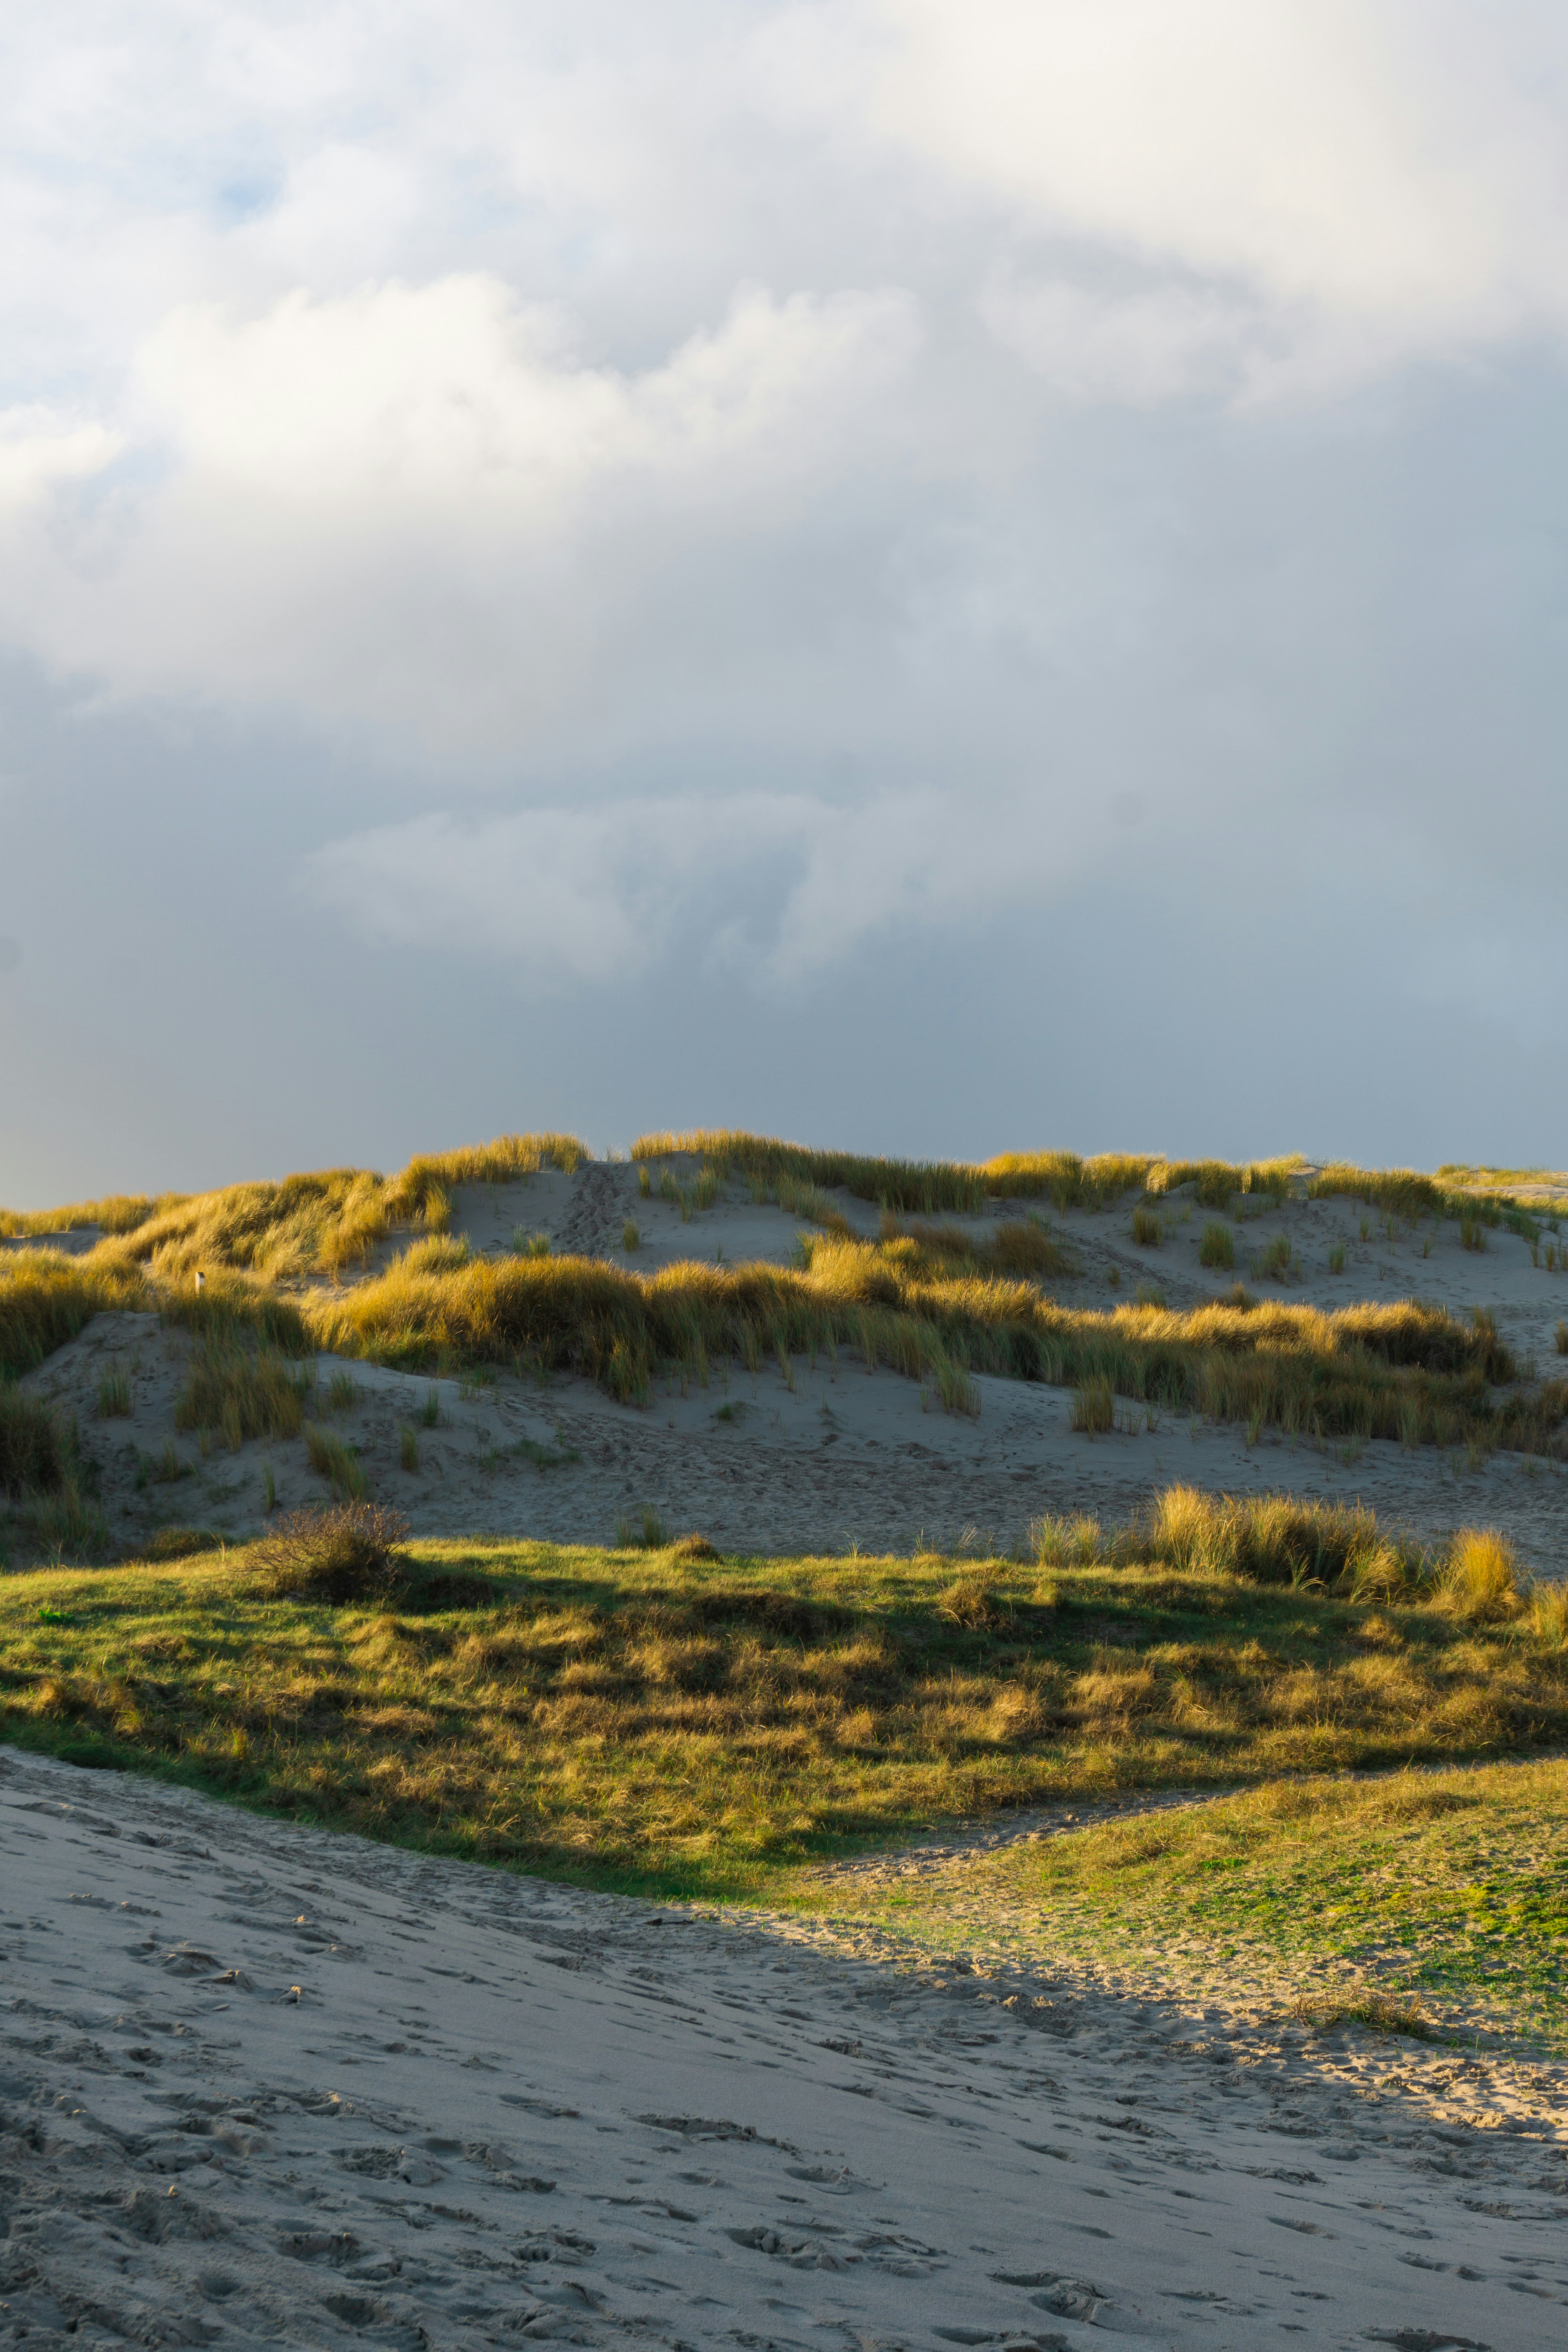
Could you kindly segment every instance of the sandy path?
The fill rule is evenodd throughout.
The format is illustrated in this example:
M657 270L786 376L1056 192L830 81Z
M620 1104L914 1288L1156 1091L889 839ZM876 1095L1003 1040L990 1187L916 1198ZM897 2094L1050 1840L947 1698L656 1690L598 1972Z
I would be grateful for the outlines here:
M1289 2331L1317 2346L1556 2347L1565 2337L1568 2112L1549 2070L1478 2129L1422 2085L1426 2053L1384 2052L1362 2082L1331 2077L1289 2031L1244 2011L1194 2020L1072 1983L980 1978L957 1961L916 1971L830 1948L817 1925L657 1909L265 1822L188 1794L0 1751L0 2339L38 2347L179 2343L475 2347L529 2337L691 2347L1089 2346L1107 2333L1164 2347L1254 2347Z

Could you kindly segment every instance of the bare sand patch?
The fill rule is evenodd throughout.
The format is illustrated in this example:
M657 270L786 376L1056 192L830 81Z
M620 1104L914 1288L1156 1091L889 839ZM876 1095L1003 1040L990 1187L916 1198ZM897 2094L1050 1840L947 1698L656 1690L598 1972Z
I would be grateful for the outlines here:
M0 2266L0 2308L13 2336L40 2342L202 2341L487 2345L548 2336L582 2344L1089 2346L1107 2331L1164 2346L1253 2346L1282 2329L1320 2344L1557 2346L1568 2301L1562 2074L1502 2061L1427 2078L1431 2052L1384 2044L1325 2061L1287 2021L1246 1997L1192 2014L1050 1967L1002 1976L797 1919L671 1908L565 1889L253 1817L194 1794L8 1753L0 1756L0 1857L7 2004L0 2013L0 2158L11 2211Z

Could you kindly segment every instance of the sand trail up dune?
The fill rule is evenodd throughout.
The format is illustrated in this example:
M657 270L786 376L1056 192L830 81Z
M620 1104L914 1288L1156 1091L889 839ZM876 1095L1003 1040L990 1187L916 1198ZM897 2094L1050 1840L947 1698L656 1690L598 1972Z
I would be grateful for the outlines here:
M1557 2347L1568 2331L1568 2108L1556 2071L1469 2072L1471 2112L1436 2096L1432 2054L1386 2044L1362 2083L1330 2076L1279 2019L1134 2004L1065 1974L1023 1979L837 1947L818 1923L603 1897L259 1818L185 1791L0 1750L0 2343L470 2347L543 2337L592 2346L1084 2347L1117 2336L1156 2346L1252 2347L1289 2333L1314 2346Z

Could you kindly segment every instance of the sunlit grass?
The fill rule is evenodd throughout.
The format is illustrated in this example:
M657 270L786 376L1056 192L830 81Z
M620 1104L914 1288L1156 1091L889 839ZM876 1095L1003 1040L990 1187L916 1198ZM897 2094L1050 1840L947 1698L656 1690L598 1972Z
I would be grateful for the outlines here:
M1234 2001L1238 1990L1323 2032L1348 2025L1424 2039L1468 2036L1477 2025L1517 2034L1568 2056L1568 1765L1557 1759L1461 1771L1399 1773L1368 1782L1296 1778L1210 1803L1102 1822L947 1868L899 1889L802 1883L797 1898L852 1927L873 1918L914 1943L1048 1971L1065 1961L1091 1962L1148 1990Z
M68 1756L139 1766L296 1815L416 1845L613 1881L633 1875L691 1892L754 1889L805 1859L901 1832L921 1821L1101 1790L1226 1784L1310 1770L1483 1756L1568 1737L1568 1659L1522 1609L1499 1623L1467 1622L1441 1601L1365 1602L1152 1562L1058 1567L943 1559L713 1560L705 1546L608 1551L479 1540L412 1545L410 1580L386 1607L260 1598L246 1550L102 1570L43 1570L0 1582L0 1726L5 1737Z

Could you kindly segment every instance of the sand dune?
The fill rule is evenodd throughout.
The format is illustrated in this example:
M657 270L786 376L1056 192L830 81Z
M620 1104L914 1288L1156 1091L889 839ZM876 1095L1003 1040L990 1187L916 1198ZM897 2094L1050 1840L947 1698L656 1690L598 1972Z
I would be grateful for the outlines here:
M185 1792L0 1754L4 2004L0 2011L0 2171L10 2229L0 2247L0 2340L64 2346L182 2343L470 2347L545 2336L586 2345L1079 2347L1118 2336L1162 2347L1253 2347L1288 2331L1314 2345L1558 2347L1568 2325L1568 2108L1557 2074L1515 2069L1507 2102L1458 2117L1421 2080L1427 2053L1380 2044L1380 2090L1325 2073L1278 2020L1140 2006L1079 1982L1011 1980L834 1948L818 1927L596 1896L258 1819Z

